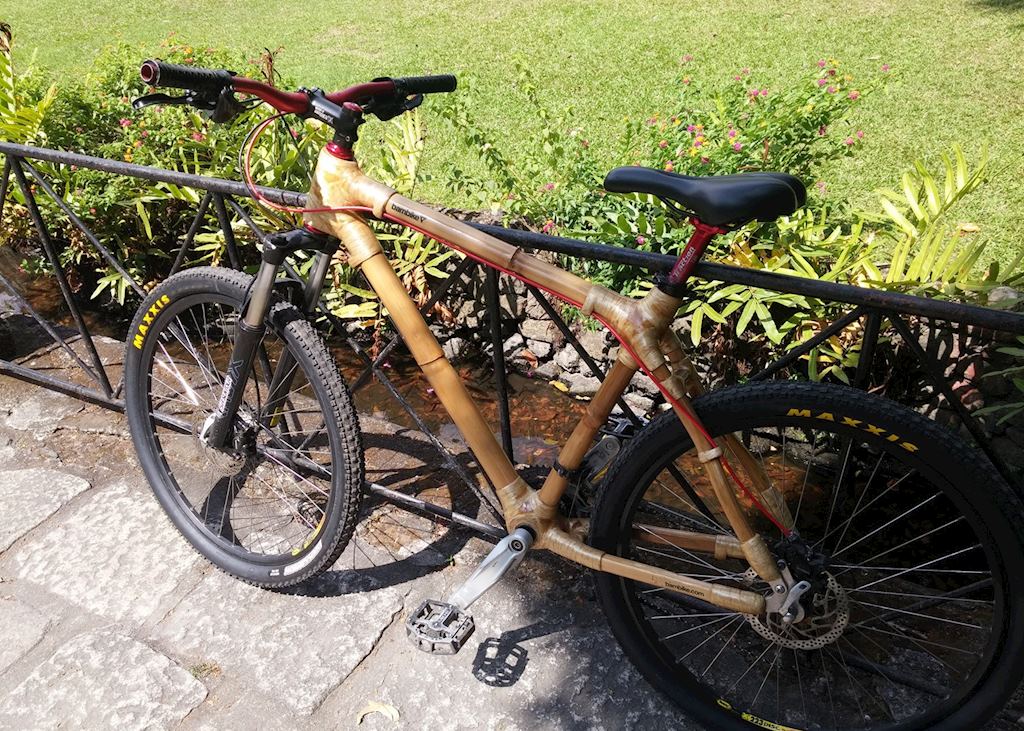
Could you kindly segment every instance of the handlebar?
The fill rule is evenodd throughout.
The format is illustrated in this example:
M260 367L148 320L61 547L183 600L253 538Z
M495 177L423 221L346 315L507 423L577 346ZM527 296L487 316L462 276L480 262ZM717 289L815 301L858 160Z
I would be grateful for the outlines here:
M145 83L155 87L167 87L190 90L199 92L218 93L225 87L231 84L234 75L230 72L225 70L215 70L169 63L158 60L146 60L140 68L140 76Z
M265 83L236 75L228 70L217 70L168 63L160 60L150 59L141 64L140 75L143 81L152 86L185 89L204 96L216 98L225 89L258 97L280 112L307 116L313 113L311 93L283 91ZM359 84L322 96L339 107L348 102L360 104L378 103L378 107L416 95L454 91L458 82L453 75L437 75L397 78L381 78L367 83Z

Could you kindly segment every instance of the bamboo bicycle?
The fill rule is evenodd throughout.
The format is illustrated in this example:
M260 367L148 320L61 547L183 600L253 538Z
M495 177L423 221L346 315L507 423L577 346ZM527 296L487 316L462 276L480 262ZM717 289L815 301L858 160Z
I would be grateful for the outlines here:
M132 323L126 355L126 396L133 443L158 500L184 537L217 567L245 581L272 589L296 584L331 566L352 536L363 492L363 458L358 421L348 389L312 321L325 276L339 247L372 286L500 499L508 534L451 598L425 601L407 620L410 639L428 652L457 652L473 629L469 606L533 549L546 549L594 571L599 599L621 647L652 685L709 728L976 728L999 711L1024 673L1024 614L1010 581L1024 570L1021 503L985 460L953 433L898 405L849 388L791 381L742 386L705 394L670 325L683 299L686 282L711 238L732 227L791 213L805 201L805 187L789 175L763 173L695 179L642 168L616 168L605 180L609 191L652 194L692 215L695 232L673 268L642 300L630 299L582 279L399 194L362 173L352 150L366 115L388 120L421 103L424 94L454 91L455 77L383 78L330 94L314 89L289 93L231 73L146 61L141 76L148 84L188 90L182 98L153 93L137 105L185 103L227 120L246 106L234 93L261 99L283 114L319 119L336 133L319 157L304 215L306 227L266 241L256 278L234 271L202 267L174 275L151 292ZM621 343L618 357L544 481L534 488L517 473L396 275L369 223L370 218L409 227L575 306L607 327ZM671 407L632 438L607 470L586 516L563 514L560 505L619 396L638 370L652 378ZM301 297L276 284L285 259L299 250L315 254ZM273 117L255 128L248 149Z

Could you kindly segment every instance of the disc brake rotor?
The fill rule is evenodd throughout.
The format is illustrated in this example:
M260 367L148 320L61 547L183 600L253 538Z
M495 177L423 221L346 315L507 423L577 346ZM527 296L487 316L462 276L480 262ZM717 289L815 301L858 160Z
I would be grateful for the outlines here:
M836 641L843 633L849 621L849 603L846 593L831 574L826 574L826 587L824 592L815 594L811 601L813 609L808 610L804 619L800 623L786 624L779 615L767 615L763 617L747 614L747 620L756 633L770 641L788 649L803 650L820 649Z

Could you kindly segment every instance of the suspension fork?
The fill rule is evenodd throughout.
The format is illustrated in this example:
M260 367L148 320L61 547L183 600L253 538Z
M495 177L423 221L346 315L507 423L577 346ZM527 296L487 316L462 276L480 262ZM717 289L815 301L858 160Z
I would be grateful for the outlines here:
M316 303L333 254L338 248L338 241L319 232L306 229L299 229L271 237L264 246L261 264L238 324L237 332L222 391L216 410L204 427L204 440L212 448L223 449L232 434L232 429L255 358L266 331L265 321L270 309L274 287L278 273L288 255L299 250L312 250L318 253L313 272L306 287L305 296L307 310ZM267 402L267 413L273 413L287 393L294 374L294 360L285 348L274 371Z

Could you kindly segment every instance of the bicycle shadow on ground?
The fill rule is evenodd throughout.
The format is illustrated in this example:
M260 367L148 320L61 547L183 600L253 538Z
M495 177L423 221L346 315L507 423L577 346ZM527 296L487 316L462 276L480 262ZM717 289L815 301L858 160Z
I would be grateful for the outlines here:
M291 589L287 592L310 597L332 597L355 592L372 591L409 582L436 572L452 564L453 559L477 533L409 511L368 494L364 499L359 523L349 545L332 569ZM443 465L435 447L416 430L400 428L382 421L364 419L363 441L366 452L366 480L494 524L495 519L453 471ZM466 453L454 456L471 476L477 469Z

